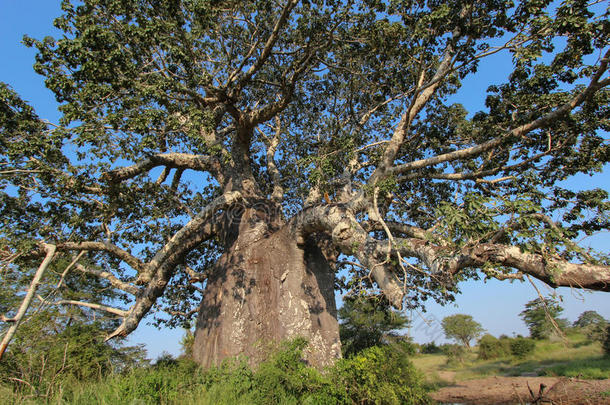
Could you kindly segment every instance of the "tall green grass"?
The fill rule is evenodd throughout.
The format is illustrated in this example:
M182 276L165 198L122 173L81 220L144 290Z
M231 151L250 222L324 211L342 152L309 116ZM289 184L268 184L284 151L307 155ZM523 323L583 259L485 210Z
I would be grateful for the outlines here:
M64 385L61 392L49 399L39 398L39 403L87 405L92 404L119 404L142 405L147 404L223 405L246 404L250 405L297 404L364 404L413 405L430 403L422 375L414 368L407 355L399 345L369 348L347 359L340 359L333 368L321 372L304 364L302 353L307 343L300 338L283 344L253 371L242 358L227 361L220 367L202 372L194 362L185 359L164 361L152 366L137 368L122 374L114 374L93 383L77 383ZM14 395L7 386L0 386L0 398L4 397L2 403L17 404L26 404L28 399Z
M487 360L479 359L476 350L468 353L463 364L447 364L447 356L441 354L425 355L418 355L413 359L414 365L425 373L429 381L438 382L438 375L445 371L451 371L456 373L455 378L459 380L479 378L496 375L507 376L519 376L525 374L532 374L554 376L578 377L586 379L603 379L610 378L610 358L603 355L600 343L588 341L583 335L573 333L568 335L568 343L567 347L563 342L544 340L536 341L536 346L533 352L523 359L508 356Z

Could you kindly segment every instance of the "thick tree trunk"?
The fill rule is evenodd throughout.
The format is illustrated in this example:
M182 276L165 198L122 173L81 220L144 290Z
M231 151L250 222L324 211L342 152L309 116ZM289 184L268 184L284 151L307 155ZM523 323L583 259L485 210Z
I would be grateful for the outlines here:
M332 364L340 355L341 351L334 293L334 274L320 248L311 241L299 247L294 238L286 227L274 230L268 221L261 221L255 210L243 214L236 237L227 252L220 258L208 280L205 296L200 307L193 350L194 358L205 367L219 364L224 358L240 355L246 356L252 366L263 360L273 344L283 340L299 336L308 339L309 345L306 351L306 360L312 365L319 368Z

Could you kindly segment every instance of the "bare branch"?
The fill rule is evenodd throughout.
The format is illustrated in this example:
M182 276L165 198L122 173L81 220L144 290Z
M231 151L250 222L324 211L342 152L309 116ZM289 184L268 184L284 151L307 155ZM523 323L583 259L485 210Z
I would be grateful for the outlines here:
M108 280L113 287L129 293L135 295L136 295L140 292L139 288L132 284L124 282L119 279L111 273L106 271L89 268L82 265L76 262L76 268L80 271L84 273L93 275Z
M25 315L36 292L38 286L44 273L50 264L56 252L56 246L51 244L42 244L46 252L46 255L36 272L32 280L25 296L15 316L11 321L12 323L0 344L0 360L18 328L20 323Z
M127 316L128 312L124 310L116 308L94 303L83 302L79 301L71 300L61 300L54 303L60 305L73 305L82 306L98 310L100 310L117 315L118 316L123 317Z
M607 69L610 56L610 51L608 51L599 68L586 89L579 93L566 103L554 110L533 121L513 129L502 135L481 144L471 147L404 164L392 167L388 170L388 174L393 175L402 174L438 164L472 157L494 148L514 137L521 137L532 131L546 126L567 114L582 103L600 89L606 85L605 81L599 82L600 77Z
M125 336L132 332L138 325L141 319L147 314L158 298L163 292L175 268L183 259L185 253L213 235L213 229L206 233L203 228L219 211L225 209L243 198L241 193L236 191L227 193L217 198L175 234L156 254L146 266L146 270L139 274L138 281L147 283L146 287L137 294L136 302L128 312L120 326L105 339L109 340L117 336Z
M525 274L529 274L553 287L563 286L585 288L594 290L610 292L610 267L598 265L573 263L556 258L543 256L539 254L521 252L519 247L496 244L481 244L467 252L461 259L461 263L465 264L469 263L479 265L485 263L497 264L514 268Z
M111 243L106 241L101 242L87 241L82 242L65 242L58 245L57 249L61 251L64 250L75 250L98 251L103 251L111 254L120 259L139 272L144 271L145 265L138 259L126 251Z
M273 48L279 37L280 32L288 19L289 14L298 3L298 0L289 0L283 9L281 14L265 44L265 45L260 55L252 66L244 73L238 77L239 87L243 86L263 65L270 55Z
M61 275L60 279L58 283L55 288L58 289L62 286L64 280L69 271L87 251L83 251L85 250L79 252L79 254L75 257L73 259L65 269Z

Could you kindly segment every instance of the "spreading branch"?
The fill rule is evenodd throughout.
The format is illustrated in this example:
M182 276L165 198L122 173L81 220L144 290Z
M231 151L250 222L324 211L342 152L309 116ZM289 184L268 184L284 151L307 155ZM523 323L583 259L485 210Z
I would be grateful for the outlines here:
M8 329L0 345L0 361L4 353L17 330L31 303L40 282L46 270L52 261L56 251L56 246L51 244L43 244L43 247L46 253L45 257L38 268L32 280L25 296L15 316L11 320L11 325Z

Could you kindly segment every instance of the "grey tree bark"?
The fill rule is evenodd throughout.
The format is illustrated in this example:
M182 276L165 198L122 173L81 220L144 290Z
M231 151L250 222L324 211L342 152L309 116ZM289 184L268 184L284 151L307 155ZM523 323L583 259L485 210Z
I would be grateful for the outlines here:
M334 293L334 272L325 256L313 237L299 246L289 226L269 219L264 211L248 208L226 237L229 245L227 252L220 258L208 279L205 296L201 304L197 322L193 353L195 360L207 368L221 363L224 358L244 355L252 365L259 363L277 342L295 337L304 337L310 342L305 352L305 360L311 365L320 368L330 365L340 356L341 351Z

